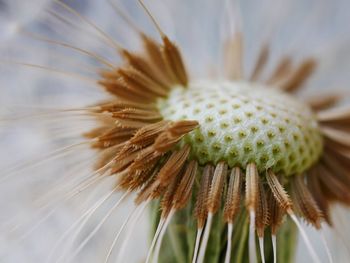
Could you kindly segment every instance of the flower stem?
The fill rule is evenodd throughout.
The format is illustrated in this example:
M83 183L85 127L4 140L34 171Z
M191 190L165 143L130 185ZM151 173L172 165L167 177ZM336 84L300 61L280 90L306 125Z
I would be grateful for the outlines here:
M166 232L161 248L158 263L183 263L192 262L195 241L197 229L195 220L193 214L193 208L190 203L186 208L176 213L173 218ZM205 255L204 263L222 263L225 259L227 240L227 224L223 222L222 209L213 217L213 222ZM249 263L248 245L249 220L246 212L243 209L234 222L234 229L232 239L231 258L231 262L242 263ZM277 262L291 263L294 262L295 250L295 246L297 238L297 229L291 220L287 219L279 231L277 237ZM266 228L264 241L265 253L265 259L266 263L273 263L273 256L270 230ZM152 207L153 234L159 222L160 214L159 203L155 202ZM261 262L260 257L257 262Z

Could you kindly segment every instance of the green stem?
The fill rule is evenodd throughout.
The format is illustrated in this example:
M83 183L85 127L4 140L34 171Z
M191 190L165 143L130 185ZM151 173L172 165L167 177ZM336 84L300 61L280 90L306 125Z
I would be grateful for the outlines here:
M163 240L158 263L190 263L192 259L196 234L197 230L193 214L193 206L192 204L175 214L168 228ZM220 263L224 262L227 242L227 227L223 220L222 209L214 217L206 252L205 259L205 263ZM246 211L242 211L235 220L233 232L232 243L231 262L240 263L249 263L248 256L248 243L249 221ZM277 262L292 263L294 260L295 250L295 246L297 238L297 230L292 221L288 219L283 225L279 231L277 237ZM265 259L266 263L273 263L273 258L271 239L271 235L268 228L265 232ZM159 203L155 203L152 208L153 234L159 222Z

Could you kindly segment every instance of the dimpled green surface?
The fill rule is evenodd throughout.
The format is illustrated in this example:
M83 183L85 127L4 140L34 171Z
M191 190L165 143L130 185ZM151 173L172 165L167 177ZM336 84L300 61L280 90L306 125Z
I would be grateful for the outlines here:
M230 167L237 166L244 167L250 162L255 162L260 172L270 168L277 172L281 172L286 175L291 175L301 173L311 166L319 157L323 149L322 137L315 116L307 106L290 96L275 89L262 86L257 84L242 82L221 82L203 81L190 84L188 88L177 87L172 90L167 99L158 100L158 106L165 119L174 120L198 120L200 127L188 134L183 140L192 146L192 156L198 160L202 165L209 162L216 163L222 160L226 161Z

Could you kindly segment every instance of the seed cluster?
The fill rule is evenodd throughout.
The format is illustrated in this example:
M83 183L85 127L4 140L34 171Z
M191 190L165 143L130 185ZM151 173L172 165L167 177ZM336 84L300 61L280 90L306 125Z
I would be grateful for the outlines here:
M255 162L259 171L264 171L270 168L274 171L290 175L301 173L311 166L320 156L323 146L322 139L316 119L308 107L287 95L272 88L262 88L256 84L241 82L216 82L205 81L190 84L187 90L179 87L171 91L167 99L160 99L157 106L164 118L171 120L183 120L187 119L199 121L200 126L183 139L192 146L192 154L202 165L210 162L217 163L225 160L231 167L237 166L244 167L250 162Z

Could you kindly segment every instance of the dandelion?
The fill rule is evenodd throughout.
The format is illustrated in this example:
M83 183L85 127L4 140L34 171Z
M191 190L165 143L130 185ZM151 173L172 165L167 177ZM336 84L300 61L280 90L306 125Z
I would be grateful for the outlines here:
M85 32L89 36L102 42L106 50L112 49L114 56L106 56L86 48L76 39L77 45L43 35L42 31L20 26L17 30L19 34L34 41L70 50L89 59L88 75L70 70L68 66L62 69L28 62L10 60L5 62L17 68L25 67L45 72L51 76L62 75L65 82L72 78L97 87L104 96L100 101L80 106L57 109L52 107L40 108L38 113L15 117L11 111L2 121L10 127L10 134L14 133L13 123L40 121L50 137L62 141L73 138L73 143L30 162L17 165L4 171L1 178L2 190L38 187L46 192L30 200L23 206L30 211L14 210L15 218L8 218L2 226L5 235L4 244L13 243L14 248L1 250L7 263L17 259L16 249L28 239L44 246L45 241L34 241L39 236L32 233L53 223L57 210L72 207L79 210L78 216L54 235L54 242L45 250L43 262L78 262L90 260L81 253L90 250L98 262L131 262L126 249L135 245L133 236L139 223L146 221L146 210L151 210L152 237L143 262L294 262L297 232L312 262L324 262L301 221L306 222L315 228L328 262L333 262L333 255L324 234L324 228L335 225L332 207L336 203L350 205L349 149L349 107L338 106L342 98L341 93L314 94L309 99L298 95L316 74L320 65L319 58L313 54L297 59L286 53L270 66L273 43L269 41L253 43L260 49L256 58L247 55L245 33L239 1L222 1L221 13L225 18L217 27L222 29L219 49L224 57L205 67L211 71L195 75L195 57L189 57L164 29L155 9L165 10L160 2L150 5L140 0L138 7L158 35L151 37L121 3L109 2L109 11L119 18L125 38L138 39L143 46L136 51L124 44L122 32L115 38L92 20L76 10L72 5L57 1L47 7L44 26L54 25L48 29L62 34L61 29ZM83 64L69 63L70 56L53 58L85 70ZM123 223L116 229L112 221L116 214L123 217ZM204 44L198 41L187 38L192 51ZM130 199L134 203L132 211L121 212ZM44 165L62 159L63 166L48 167ZM247 56L251 59L251 70L246 68ZM79 122L89 120L89 127ZM71 215L69 211L60 215ZM29 113L31 108L23 107Z

